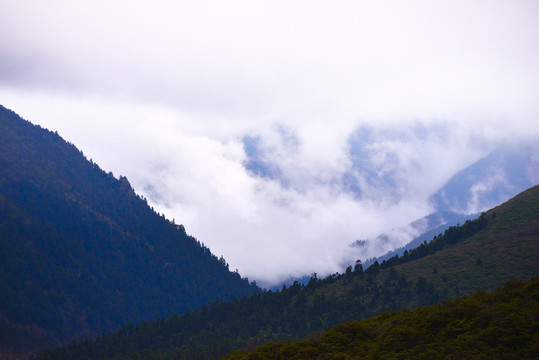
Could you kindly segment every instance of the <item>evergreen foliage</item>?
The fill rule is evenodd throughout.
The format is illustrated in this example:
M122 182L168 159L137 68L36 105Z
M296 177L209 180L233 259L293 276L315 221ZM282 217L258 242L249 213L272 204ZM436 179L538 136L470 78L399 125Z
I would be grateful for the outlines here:
M491 294L479 292L472 296L434 306L387 313L360 322L353 321L338 325L320 336L314 335L302 340L263 344L250 352L237 350L222 359L227 360L236 360L365 359L539 359L539 276L528 282L509 282L502 288Z
M125 325L191 311L216 300L223 301L252 294L258 289L238 274L230 271L224 259L219 259L195 239L187 235L184 228L169 221L149 207L145 199L136 194L125 177L116 178L85 157L75 146L66 142L58 135L26 121L0 105L0 294L0 348L23 351L62 344L116 330Z
M359 261L354 268L322 278L314 274L305 286L297 282L288 288L260 293L225 303L216 303L194 312L166 320L152 321L137 327L127 327L117 334L105 335L95 340L87 340L62 348L41 353L35 359L107 359L111 360L144 359L216 359L234 350L245 349L247 353L257 345L270 341L291 340L322 332L339 323L370 318L383 312L436 304L441 301L471 294L479 289L492 290L510 278L529 279L539 273L539 265L536 260L539 253L539 187L534 187L506 204L485 214L474 222L464 224L462 229L454 228L409 253L407 257L396 257L380 264L376 263L364 271ZM475 264L480 253L483 264L480 268ZM505 261L495 261L500 255ZM506 225L509 218L512 225Z

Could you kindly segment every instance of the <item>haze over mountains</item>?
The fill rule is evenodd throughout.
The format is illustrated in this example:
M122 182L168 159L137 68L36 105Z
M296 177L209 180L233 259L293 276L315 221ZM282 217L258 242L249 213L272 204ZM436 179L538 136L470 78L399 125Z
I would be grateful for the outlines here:
M275 285L291 277L299 277L315 272L322 274L340 271L358 258L366 259L382 255L392 249L401 247L430 228L423 225L410 227L409 224L436 211L460 211L467 208L487 208L536 183L537 160L529 150L514 154L514 161L474 168L476 161L488 155L491 148L510 149L512 145L498 141L491 144L482 136L451 123L426 125L420 122L412 126L364 126L347 140L351 165L340 169L322 167L314 174L302 159L305 145L299 134L285 127L243 138L240 144L217 145L209 141L203 152L191 147L194 143L179 134L152 147L150 139L165 130L157 123L155 130L150 130L141 122L135 121L133 126L125 124L115 117L124 115L113 112L99 116L112 116L106 136L92 128L93 119L85 120L73 112L73 120L82 121L81 129L93 139L93 144L62 122L55 123L84 144L83 148L108 165L107 170L128 175L131 185L159 211L186 224L188 232L200 239L219 256L223 255L234 269L265 286ZM461 203L458 208L428 198L439 191L459 195L473 187L476 194L486 186L480 181L482 173L495 186L496 198L480 204L483 198L476 196L476 204ZM477 181L463 180L461 189L444 189L444 183L468 166L475 169ZM356 240L373 239L383 234L390 236L384 241L373 242L359 251L351 251L349 245ZM526 141L516 137L517 145L533 149L533 138ZM223 163L210 153L216 150L228 159ZM504 164L522 164L505 170ZM509 178L501 181L504 171ZM490 192L482 190L485 197ZM493 174L494 165L499 169Z
M392 228L377 236L369 239L360 239L350 244L350 250L351 258L359 258L363 260L365 266L371 265L375 260L381 261L414 248L442 233L449 227L474 219L483 211L502 203L518 193L534 185L539 183L539 139L529 139L514 143L509 143L497 148L464 169L459 171L450 178L445 185L428 198L432 207L432 213L403 226ZM374 175L378 172L368 160L363 160L363 171L374 176L370 182L378 182L378 188L386 188L389 194L398 197L399 187L395 185L396 179L389 174L383 179ZM342 262L342 268L352 264L355 260ZM358 187L351 187L356 189L357 196L361 198L362 194ZM295 280L290 278L286 283L290 284ZM307 282L308 277L302 279Z
M500 204L520 192L534 185L539 183L539 139L530 139L517 143L510 143L499 147L469 166L453 175L444 186L429 197L433 213L404 226L391 229L375 238L368 240L359 240L352 244L354 250L360 251L357 256L365 260L380 256L388 249L392 250L400 248L399 252L416 247L424 241L428 241L448 227L463 223L468 219L474 219L481 212ZM397 252L390 251L391 256Z
M478 213L497 205L514 196L521 191L539 183L539 142L537 138L532 138L506 144L494 150L477 162L453 175L449 181L429 199L437 211L444 210L467 214Z
M438 210L429 199L457 172L466 168L502 145L504 141L490 141L451 123L428 126L424 124L365 127L346 142L346 156L340 160L322 162L305 160L306 144L299 133L285 127L251 134L251 140L225 141L216 142L190 139L179 129L170 130L158 119L162 114L144 115L157 122L153 130L143 121L134 120L132 125L113 117L105 134L92 128L93 121L81 119L74 110L72 116L83 123L84 134L92 134L86 138L65 123L57 123L62 129L61 134L67 133L84 144L82 148L107 169L126 175L137 192L145 196L158 211L185 224L189 232L201 240L219 256L224 255L232 268L268 287L290 277L298 277L315 272L328 274L342 269L359 258L364 259L380 255L395 247L400 247L428 229L407 230L410 234L377 245L368 251L351 253L349 246L354 240L373 238L413 222ZM161 133L170 134L169 138L158 140ZM118 115L106 112L98 116Z
M397 0L329 2L300 0L294 2L261 0L247 4L243 1L141 1L127 5L124 0L77 3L4 0L0 18L0 66L0 101L32 122L59 132L102 168L127 177L133 188L169 219L179 220L218 256L224 255L232 269L266 284L311 272L332 273L354 259L348 245L358 239L369 239L411 223L435 211L428 199L453 176L508 141L538 136L539 48L537 20L538 4L535 0L454 2L450 0L401 2ZM396 240L379 251L404 244Z

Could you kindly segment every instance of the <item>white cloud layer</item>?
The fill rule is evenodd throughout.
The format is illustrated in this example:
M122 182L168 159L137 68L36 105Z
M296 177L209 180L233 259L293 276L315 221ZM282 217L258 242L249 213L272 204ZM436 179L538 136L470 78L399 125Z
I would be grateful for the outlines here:
M539 94L539 4L534 1L342 1L330 3L319 1L200 1L196 2L58 1L5 1L0 4L0 103L36 123L54 129L106 169L128 177L136 189L219 255L224 255L232 268L251 278L268 283L293 275L333 272L356 257L376 254L350 254L349 243L407 223L429 212L427 200L455 171L462 169L508 138L538 134ZM253 159L244 146L246 137L257 139L257 165L271 166L275 173L265 175L248 166Z

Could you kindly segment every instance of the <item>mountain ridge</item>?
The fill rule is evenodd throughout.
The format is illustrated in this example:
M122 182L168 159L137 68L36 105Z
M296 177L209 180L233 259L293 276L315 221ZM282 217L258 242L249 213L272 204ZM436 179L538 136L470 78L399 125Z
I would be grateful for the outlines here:
M151 208L143 197L137 195L125 177L116 178L85 157L74 145L67 142L58 135L22 119L12 111L0 106L0 235L0 289L4 295L0 300L0 347L25 351L61 344L115 330L125 325L191 311L215 300L223 301L255 292L259 289L236 272L231 272L224 258L218 259L211 251L185 232L184 227L168 220Z

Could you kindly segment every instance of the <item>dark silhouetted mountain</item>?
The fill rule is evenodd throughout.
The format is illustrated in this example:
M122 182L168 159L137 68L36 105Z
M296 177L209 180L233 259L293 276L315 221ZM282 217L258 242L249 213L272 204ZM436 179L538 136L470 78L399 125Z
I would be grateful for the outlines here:
M0 348L28 350L65 343L77 339L96 336L106 331L116 330L124 325L165 317L198 309L201 305L253 294L258 288L235 272L231 272L223 257L219 259L193 237L187 235L183 226L175 224L153 210L144 199L136 194L125 177L116 178L85 158L75 146L65 141L57 134L25 121L13 112L0 105Z
M103 359L125 360L130 359L217 359L234 350L253 351L257 345L270 341L289 340L309 336L315 340L320 333L337 324L354 320L358 321L389 311L433 305L443 301L470 295L479 290L492 291L510 279L529 280L539 274L539 186L535 186L473 220L458 226L451 226L441 235L400 256L395 256L380 263L376 262L364 271L360 263L341 274L337 273L320 280L314 273L307 285L296 283L279 291L269 291L225 303L214 303L198 311L164 320L154 321L135 327L125 327L117 333L92 340L88 340L59 349L43 352L36 357L40 360ZM496 313L487 311L476 319L486 320L477 324L488 325L496 319ZM492 331L503 335L505 327L494 321ZM474 311L483 308L480 304L469 309ZM280 358L290 358L291 354L282 353ZM464 329L451 328L454 334ZM510 305L507 319L512 319ZM399 325L384 322L385 326ZM536 303L531 304L537 313Z

